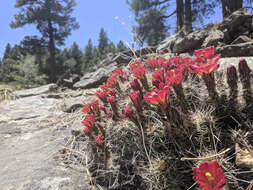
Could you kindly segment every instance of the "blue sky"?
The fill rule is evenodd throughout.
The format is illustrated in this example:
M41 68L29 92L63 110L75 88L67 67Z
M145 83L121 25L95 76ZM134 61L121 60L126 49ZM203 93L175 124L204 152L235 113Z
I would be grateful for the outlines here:
M73 42L77 42L81 49L83 50L88 41L90 37L92 40L93 44L97 45L98 36L101 26L105 29L110 40L111 40L116 44L120 40L121 40L130 45L133 43L133 35L131 32L131 27L134 23L134 16L130 10L128 5L126 4L126 0L76 0L77 5L74 9L73 16L76 17L81 27L77 30L71 32L73 33L66 39L65 46L60 48L70 47ZM0 59L4 52L6 44L9 42L12 46L15 44L19 44L19 42L23 40L24 36L31 35L39 35L39 34L33 25L28 25L21 28L15 29L11 29L8 24L13 20L14 14L18 12L18 9L14 8L15 0L1 0L0 5L0 22L1 26L0 33ZM221 19L221 15L211 17L209 21L214 22Z
M133 42L133 39L131 31L131 25L133 24L134 18L125 0L76 0L77 5L74 9L73 16L76 17L81 27L78 30L72 31L72 33L66 40L65 46L61 47L70 47L73 42L77 42L81 49L83 50L88 41L90 37L92 40L93 44L97 44L98 36L101 27L103 27L107 33L109 38L115 43L121 40L130 44ZM13 20L14 14L18 12L18 9L14 8L15 0L1 0L0 5L0 22L1 26L0 33L0 58L4 54L5 47L8 42L12 45L17 44L27 35L32 35L39 34L36 30L34 26L30 25L21 28L15 29L11 29L8 24Z

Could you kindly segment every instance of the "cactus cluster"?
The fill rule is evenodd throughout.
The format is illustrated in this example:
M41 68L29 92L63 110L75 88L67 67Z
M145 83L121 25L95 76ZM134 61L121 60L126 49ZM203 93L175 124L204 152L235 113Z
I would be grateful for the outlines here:
M149 127L146 127L147 119L143 112L148 109L155 110L163 119L164 129L169 127L170 131L177 130L181 127L185 129L191 127L182 122L187 118L189 121L189 116L194 108L191 107L185 93L184 83L189 80L189 76L200 75L207 89L207 92L212 103L216 105L220 104L220 97L216 85L215 72L219 67L218 61L222 55L215 55L215 47L210 47L205 49L195 50L193 58L189 57L174 56L168 59L162 58L156 58L143 61L136 61L131 63L129 71L124 71L122 67L114 71L112 76L108 78L107 82L96 91L95 95L100 101L96 100L86 104L82 111L86 114L82 122L85 127L83 131L98 148L102 147L106 155L110 151L106 144L106 141L108 133L106 123L111 118L113 122L120 122L128 118L140 131L144 125L144 137L148 138L147 131ZM244 97L247 104L253 103L252 93L250 81L251 75L251 71L247 64L246 60L242 59L238 65L239 77L238 76L236 67L231 65L227 67L226 72L227 80L227 84L229 88L229 102L235 102L238 98L238 78L242 84ZM222 170L218 165L218 161L210 165L211 169L208 168L209 164L205 163L198 168L194 169L195 179L203 188L207 184L215 183L218 189L222 189L222 186L225 184L226 178ZM119 101L129 96L130 102L120 105ZM124 97L125 91L121 86L127 86L131 91ZM173 105L172 94L175 96L180 106ZM206 171L203 175L202 169ZM146 138L144 143L148 143Z

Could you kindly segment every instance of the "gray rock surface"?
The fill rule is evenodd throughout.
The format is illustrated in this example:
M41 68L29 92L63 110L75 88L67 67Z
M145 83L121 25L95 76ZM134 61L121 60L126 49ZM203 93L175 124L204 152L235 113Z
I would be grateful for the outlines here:
M237 68L238 68L238 64L240 59L242 59L242 58L246 60L250 68L253 70L253 57L228 57L224 58L221 58L218 63L220 64L220 68L217 70L222 70L226 68L229 65L233 65Z
M252 42L253 40L245 35L242 35L238 37L230 44L238 44L243 43Z
M69 127L69 115L61 111L61 105L65 103L64 98L60 99L48 98L45 93L43 97L39 95L22 98L2 103L0 107L0 150L1 154L0 159L0 189L3 190L85 190L89 189L89 182L85 172L81 172L76 169L67 168L63 163L56 159L64 145L66 141L63 139L70 138L71 133ZM75 101L74 103L83 97L79 95L74 97ZM77 129L81 127L79 120L75 123Z
M117 63L115 62L105 67L102 67L93 72L86 73L80 80L80 81L74 84L74 88L88 89L89 88L95 88L99 86L105 82L111 74L111 72L118 68Z
M185 36L186 37L176 39L176 40L172 49L172 53L177 53L192 52L193 50L201 48L201 46L203 42L208 35L208 32L204 30L197 30L193 32Z
M224 33L222 31L215 29L211 30L208 34L208 35L205 39L202 45L202 47L217 46L220 44L218 43L222 41L224 37Z
M53 83L51 84L50 84L42 86L35 88L27 89L23 90L15 91L14 96L21 97L25 97L39 95L54 91L55 90L57 89L57 85Z
M237 44L227 45L221 47L217 47L216 49L216 53L218 53L222 55L223 57L227 57L248 56L253 56L253 42L248 42L246 43L241 43Z

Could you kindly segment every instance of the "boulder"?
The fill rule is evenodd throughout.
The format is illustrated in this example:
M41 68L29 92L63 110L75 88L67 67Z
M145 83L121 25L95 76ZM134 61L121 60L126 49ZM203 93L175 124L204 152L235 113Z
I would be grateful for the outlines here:
M249 38L249 37L245 35L242 35L238 37L230 44L238 44L243 43L252 42L253 40Z
M223 20L221 24L219 24L218 29L221 30L227 29L232 32L233 31L238 29L238 26L242 26L246 23L250 22L251 18L252 20L253 15L248 13L247 12L242 10L238 10L233 13L228 17Z
M42 98L39 94L38 96L34 96L11 100L3 106L0 107L0 149L1 153L0 164L0 184L1 190L55 190L59 189L64 190L74 189L72 190L89 189L89 180L83 169L80 171L80 165L78 165L78 169L72 170L74 166L66 168L62 162L65 162L63 153L60 151L65 143L64 139L71 139L70 126L74 129L80 129L80 120L73 124L69 115L57 109L57 104L61 103L62 100L50 98Z
M28 89L15 91L13 95L16 97L26 97L39 95L54 91L56 90L58 86L56 84L52 83L47 85L46 85L35 88Z
M200 49L203 42L208 35L208 32L205 30L195 30L195 31L189 34L182 38L178 38L175 42L175 43L172 49L172 52L175 53L193 52L196 49Z
M250 35L250 33L252 26L253 15L241 10L238 10L233 13L228 17L223 20L218 26L218 29L222 31L223 32L225 36L224 37L225 43L228 44L232 43L238 36L243 35Z
M161 42L157 49L158 53L166 53L171 52L171 51L173 48L175 41L179 38L183 38L185 35L182 31L180 32L175 34L171 36L170 36Z
M246 43L234 44L230 45L226 45L221 47L217 47L216 49L216 53L218 53L222 55L224 57L230 57L247 56L253 56L253 42L248 42Z
M80 81L74 84L74 88L88 89L89 88L96 88L102 84L107 80L110 75L111 77L111 72L118 68L116 62L114 62L106 67L102 67L97 70L94 72L86 73L80 80Z
M211 30L208 34L208 35L205 39L202 45L202 47L217 46L220 44L218 43L222 41L224 37L224 33L222 31L215 29L213 30Z

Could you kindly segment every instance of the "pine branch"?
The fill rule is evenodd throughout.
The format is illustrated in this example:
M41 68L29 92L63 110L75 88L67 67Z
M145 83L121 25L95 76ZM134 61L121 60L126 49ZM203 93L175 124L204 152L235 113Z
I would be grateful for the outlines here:
M174 15L174 13L175 15L177 11L176 10L170 14L166 16L167 15L163 16L162 17L162 18L166 18L166 19Z

